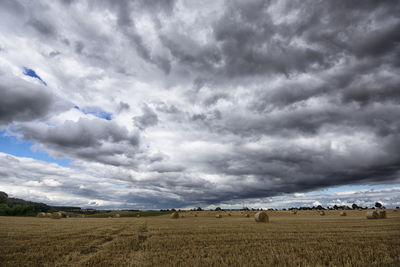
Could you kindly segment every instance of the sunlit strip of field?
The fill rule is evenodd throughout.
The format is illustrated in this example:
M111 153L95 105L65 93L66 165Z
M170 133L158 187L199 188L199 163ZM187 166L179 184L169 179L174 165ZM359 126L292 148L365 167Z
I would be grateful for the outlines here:
M400 266L400 213L387 209L388 219L366 220L364 211L347 211L347 216L343 217L339 216L340 211L326 211L325 216L321 216L315 211L300 211L295 215L290 212L278 211L268 212L270 223L255 223L252 212L250 218L245 217L246 213L234 212L183 212L184 218L172 219L168 216L129 218L71 218L57 220L46 218L0 217L0 266L151 266L172 265L191 266L269 266L273 265L310 266ZM216 214L222 214L222 219L215 218Z

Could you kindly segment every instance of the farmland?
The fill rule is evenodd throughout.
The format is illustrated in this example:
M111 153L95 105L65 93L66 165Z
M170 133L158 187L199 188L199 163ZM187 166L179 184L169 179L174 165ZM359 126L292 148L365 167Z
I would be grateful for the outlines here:
M326 211L324 217L315 211L300 211L296 214L286 211L268 211L270 223L255 223L253 214L248 218L238 211L232 212L230 217L227 212L182 212L185 218L173 219L168 215L150 217L92 218L66 218L58 220L47 218L19 217L0 217L0 266L159 266L163 265L196 266L286 266L400 266L400 213L387 209L388 219L365 220L365 211L348 211L345 217L339 216L340 211ZM222 214L222 218L215 218L216 214Z

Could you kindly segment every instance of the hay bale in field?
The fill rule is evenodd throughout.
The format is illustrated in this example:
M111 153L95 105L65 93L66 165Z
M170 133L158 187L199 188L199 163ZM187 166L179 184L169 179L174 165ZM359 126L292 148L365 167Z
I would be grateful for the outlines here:
M346 212L342 211L340 214L340 216L347 216Z
M325 212L324 211L320 211L319 214L320 216L324 216L325 214Z
M194 217L198 217L198 215L196 214L194 214Z
M37 214L38 219L39 218L43 218L47 217L46 213L42 212L41 212Z
M261 212L257 212L254 217L255 217L255 221L258 222L265 222L263 223L269 222L269 219L267 214L265 213L267 212L262 211Z
M228 213L228 216L232 216L232 214L230 213Z
M51 218L54 219L61 219L62 217L62 213L60 212L54 212L51 214Z
M366 214L366 218L369 219L378 219L379 217L379 216L377 212L378 211L368 211Z
M52 214L53 213L46 213L46 217L51 218Z
M379 219L385 219L386 217L386 211L382 210L380 210L379 212L378 210L378 215Z
M174 219L178 219L179 217L179 213L177 212L175 212L171 214L171 218Z
M292 214L297 214L297 212L298 211L294 210L293 209Z
M120 218L120 214L116 214L115 213L114 218Z
M246 214L245 217L249 218L251 216L248 214Z
M216 215L216 218L222 218L222 216L223 215L220 214Z

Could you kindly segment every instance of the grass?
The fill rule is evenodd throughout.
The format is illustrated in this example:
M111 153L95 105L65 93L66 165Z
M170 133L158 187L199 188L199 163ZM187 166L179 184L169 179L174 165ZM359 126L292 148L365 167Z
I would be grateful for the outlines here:
M315 211L299 211L297 215L282 211L268 211L270 223L255 223L253 216L247 218L239 212L231 212L232 216L228 216L225 212L184 212L185 218L173 220L168 215L152 217L128 218L73 218L54 220L48 218L0 217L0 256L0 266L163 266L189 266L367 266L400 266L400 213L388 210L388 218L379 220L365 220L365 211L348 211L346 217L339 216L340 211L326 211L326 216L321 216ZM223 214L221 219L214 218L216 214Z
M129 211L123 210L119 211L117 210L113 210L115 211L101 212L96 212L95 214L91 214L87 215L86 216L90 218L107 218L116 214L118 214L122 217L136 217L139 215L140 217L159 216L173 213L173 211L150 211L152 210L146 211Z

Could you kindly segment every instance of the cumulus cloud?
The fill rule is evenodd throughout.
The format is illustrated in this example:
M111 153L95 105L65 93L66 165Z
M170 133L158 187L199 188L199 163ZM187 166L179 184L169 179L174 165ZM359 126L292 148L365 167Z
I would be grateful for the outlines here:
M3 73L0 73L0 125L6 125L15 121L19 122L28 121L45 118L55 107L55 98L52 92L42 86L26 81L21 78Z
M399 2L394 0L353 2L349 1L209 1L205 4L194 1L137 1L66 1L34 4L24 1L1 1L0 66L9 66L0 83L0 122L8 132L27 140L56 157L68 157L74 161L70 172L79 165L88 177L98 177L106 174L110 181L123 179L128 187L117 189L129 202L144 206L158 206L227 203L234 206L246 199L263 199L271 197L283 203L288 196L340 185L399 184L400 115L399 72L400 65ZM24 65L39 71L49 87L11 77ZM70 103L69 109L53 111L55 99ZM139 195L128 190L130 185L150 194ZM48 186L42 181L23 180L34 186ZM121 200L101 199L95 194L96 203ZM308 202L332 203L322 197ZM83 111L84 107L95 107L95 111ZM82 107L79 113L73 106Z
M23 139L35 141L40 146L49 151L57 157L64 157L81 158L96 161L113 165L128 165L133 164L133 159L139 143L139 135L130 132L125 128L120 126L114 122L100 119L81 119L77 121L66 121L62 124L55 126L49 126L45 124L22 124L14 127L13 131L22 134Z

